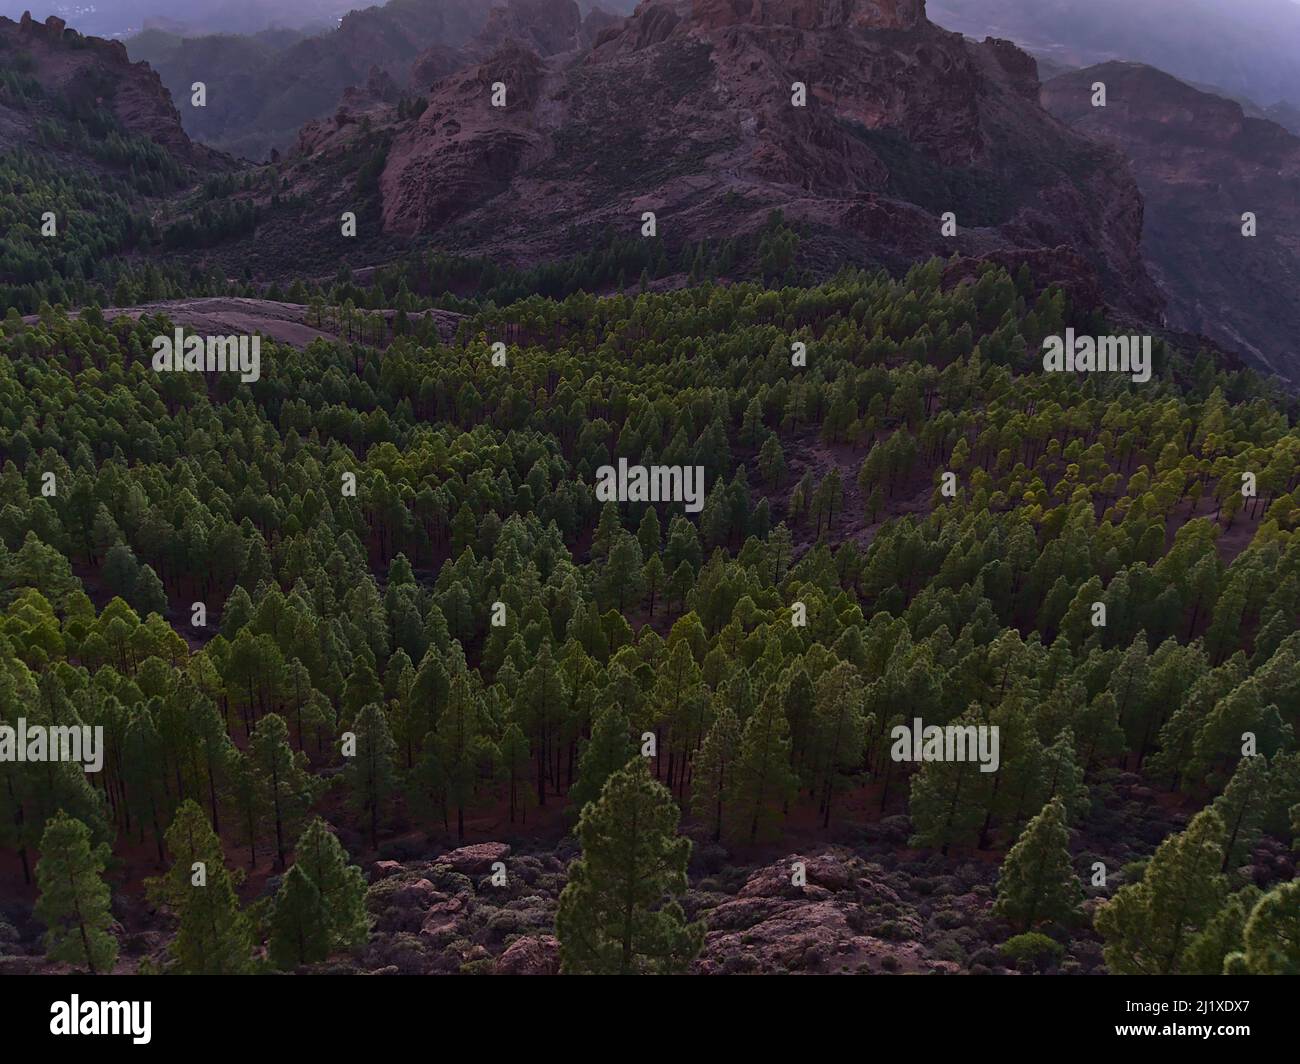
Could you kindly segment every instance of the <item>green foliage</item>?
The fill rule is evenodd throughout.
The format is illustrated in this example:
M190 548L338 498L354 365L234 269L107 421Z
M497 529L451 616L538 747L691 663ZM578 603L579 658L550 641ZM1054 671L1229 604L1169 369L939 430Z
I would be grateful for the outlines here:
M1105 940L1105 958L1110 971L1122 974L1182 974L1197 962L1197 956L1187 957L1188 950L1222 907L1227 895L1225 878L1221 871L1224 847L1224 824L1218 813L1208 808L1195 817L1184 832L1168 837L1157 850L1139 883L1122 886L1111 900L1097 910L1094 924Z
M1056 796L1028 824L1004 860L999 873L995 912L1028 932L1040 920L1066 924L1072 920L1082 899L1082 891L1072 866L1068 845L1069 838L1064 801Z
M109 847L103 843L93 846L89 829L78 821L60 813L47 822L41 838L41 858L36 867L36 878L40 893L35 909L36 915L47 927L44 939L47 958L85 968L92 974L111 972L118 955L118 944L111 931L110 889L102 878L109 858Z
M252 931L247 916L241 911L235 891L236 880L226 868L220 844L199 807L189 800L180 805L166 835L167 847L174 859L169 873L146 883L152 903L166 906L179 921L177 932L169 947L171 962L168 971L180 974L225 975L246 973L252 970Z
M329 940L325 923L322 917L322 903L319 891L304 871L296 863L284 877L275 901L268 944L268 956L276 968L287 969L324 960L328 953Z
M1054 798L1083 835L1113 816L1120 772L1214 808L1224 827L1212 870L1181 842L1103 907L1108 966L1117 971L1203 970L1217 951L1246 954L1226 916L1195 962L1187 951L1212 925L1257 840L1295 838L1300 580L1297 407L1255 379L1157 344L1157 377L1148 385L1036 372L1033 338L1046 319L1101 331L1104 320L1075 312L1062 292L990 268L956 289L943 284L943 262L920 264L902 279L851 270L814 289L750 282L598 298L583 290L631 265L666 278L683 266L670 251L638 238L637 248L596 245L580 271L551 266L525 278L436 259L294 288L338 339L293 351L267 339L258 383L151 371L150 340L173 324L41 308L26 280L0 335L0 717L104 726L110 756L93 784L77 765L9 765L0 792L0 843L28 870L46 825L62 808L101 842L146 843L165 861L164 829L191 803L252 866L274 831L278 863L313 810L382 843L386 829L450 831L450 811L498 808L517 825L537 806L596 807L632 736L655 734L654 772L703 830L739 847L777 836L786 813L849 829L866 792L885 815L908 814L919 846L1005 849ZM705 466L706 508L596 501L594 471L621 454L633 461ZM970 762L909 765L890 756L890 729L905 718L1000 727L1003 745L997 774ZM225 278L106 273L78 291L122 282L126 298L229 291ZM467 312L448 341L421 312L445 297ZM791 243L774 218L766 247L779 269ZM1260 471L1258 500L1232 502L1245 469ZM359 941L352 902L329 950ZM410 329L394 337L376 312L401 305ZM1184 875L1196 876L1192 917L1177 919ZM945 469L960 472L957 500L932 491ZM809 343L807 371L791 372L793 337ZM192 602L207 604L208 630L190 624ZM509 343L508 365L492 365L490 342ZM807 605L808 626L791 625L791 602ZM1107 625L1092 627L1092 601L1107 605ZM1242 733L1255 735L1259 757L1243 757ZM204 964L199 945L184 946L187 966ZM356 474L356 496L339 491L343 473ZM319 805L326 778L342 793Z
M1027 932L1015 936L1000 945L999 949L1002 954L1015 964L1020 965L1030 962L1041 970L1060 960L1064 952L1064 946L1040 932Z
M651 779L644 759L638 758L609 778L598 800L584 807L577 830L583 854L570 865L568 881L561 897L555 925L561 946L561 972L568 974L670 974L684 972L703 945L704 925L688 923L679 904L663 897L684 894L691 841L677 836L678 811L668 790Z

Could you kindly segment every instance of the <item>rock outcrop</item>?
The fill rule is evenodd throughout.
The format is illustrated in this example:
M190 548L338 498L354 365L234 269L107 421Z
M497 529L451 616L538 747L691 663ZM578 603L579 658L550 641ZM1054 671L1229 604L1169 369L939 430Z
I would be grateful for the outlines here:
M1126 155L1144 197L1143 250L1168 307L1169 326L1206 336L1258 366L1300 383L1300 357L1294 339L1300 332L1300 205L1300 138L1273 122L1247 116L1238 103L1196 89L1150 67L1127 63L1109 63L1054 78L1042 87L1043 104L1078 132ZM1093 107L1093 84L1106 83L1107 106ZM1245 236L1247 212L1254 216L1257 236Z
M399 240L430 233L448 250L487 255L522 267L585 249L600 229L636 234L643 210L653 210L671 247L707 238L722 240L759 229L775 208L802 228L809 258L832 270L845 261L899 268L929 255L973 257L1069 248L1108 302L1144 319L1159 319L1161 300L1141 257L1142 200L1120 154L1074 134L1039 105L1035 61L1004 40L973 43L929 23L921 0L645 0L632 16L598 30L589 51L564 50L577 23L570 0L516 0L488 23L501 29L501 45L481 62L438 79L427 91L428 107L417 120L390 119L391 144L378 185L383 230ZM285 171L301 195L331 194L319 160L346 157L350 133L325 121L306 131ZM941 214L956 214L957 236L941 233ZM540 34L538 18L555 23L550 36ZM494 89L505 88L504 106L493 106ZM451 61L434 56L431 75Z
M79 35L55 15L40 23L26 13L16 22L0 15L0 43L6 56L21 56L26 73L37 80L47 97L58 102L66 114L87 114L97 108L108 109L127 132L160 144L182 163L213 165L217 160L216 154L193 143L183 129L179 112L158 75L145 63L132 63L122 42Z

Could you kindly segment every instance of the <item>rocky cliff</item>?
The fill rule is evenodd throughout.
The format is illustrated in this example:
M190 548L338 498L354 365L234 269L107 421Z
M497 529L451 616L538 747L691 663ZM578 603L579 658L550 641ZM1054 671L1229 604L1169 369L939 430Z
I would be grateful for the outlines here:
M831 271L843 261L899 266L932 255L981 256L1019 250L1070 249L1093 271L1110 301L1141 316L1159 318L1161 300L1140 259L1142 200L1120 154L1077 135L1040 106L1034 60L1005 41L970 42L927 21L922 0L650 0L595 35L591 49L550 51L569 42L568 0L536 0L496 19L513 27L490 57L433 83L419 120L390 122L391 145L378 185L381 226L394 237L429 236L446 248L526 265L580 248L585 235L607 226L631 236L639 232L644 211L655 211L660 234L672 245L754 231L775 207L809 233L808 255ZM292 184L316 198L339 185L314 177L354 134L326 120L308 131L286 169ZM540 43L535 29L539 13L556 33L549 44ZM941 215L956 214L957 236L943 236ZM493 86L505 87L505 107L493 106Z
M216 154L193 144L184 131L176 106L157 74L146 63L132 63L122 42L82 36L54 15L39 23L26 12L18 22L0 16L0 57L39 83L43 95L67 114L86 114L98 108L109 111L126 132L149 139L169 150L180 161L187 164L213 164Z
M1043 87L1043 104L1078 131L1126 153L1146 201L1143 245L1152 273L1168 303L1169 325L1207 336L1262 367L1300 382L1300 357L1294 340L1300 333L1300 197L1300 139L1274 122L1246 116L1238 103L1197 90L1160 71L1138 64L1108 63L1055 78ZM1106 83L1107 106L1092 107L1093 84ZM1255 215L1256 236L1244 236L1246 213Z

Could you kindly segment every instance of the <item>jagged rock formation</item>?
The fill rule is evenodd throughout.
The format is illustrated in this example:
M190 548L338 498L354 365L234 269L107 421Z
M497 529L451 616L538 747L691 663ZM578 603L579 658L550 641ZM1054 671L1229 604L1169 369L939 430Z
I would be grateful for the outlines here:
M1110 302L1142 317L1159 318L1161 300L1140 259L1142 200L1119 155L1073 133L1039 106L1035 61L1006 41L969 42L928 22L922 0L646 0L632 16L599 30L589 51L542 53L567 42L573 17L539 51L539 34L518 29L540 13L552 24L569 0L516 1L496 22L514 27L499 48L477 65L442 78L428 91L428 107L417 120L390 122L391 144L378 185L381 226L395 238L432 237L443 247L525 265L580 249L565 234L589 234L606 225L632 236L646 210L657 212L660 232L671 244L754 231L776 207L811 234L808 254L830 271L845 261L901 267L917 258L1068 248L1093 272ZM346 155L349 132L326 121L306 130L285 170L293 187L315 198L339 186L315 176ZM956 213L959 235L942 236L940 216ZM492 86L506 85L506 107L492 107ZM791 103L794 83L806 85L806 107Z
M264 159L273 147L287 147L302 124L331 112L347 86L365 84L372 66L387 72L397 85L405 85L422 53L438 45L455 53L486 25L491 0L393 0L385 5L365 6L346 15L333 31L276 49L253 37L220 36L187 38L166 49L152 49L148 39L129 43L155 64L163 79L177 96L196 80L204 80L209 89L208 107L185 112L186 127L195 138L253 159Z
M437 44L425 51L413 66L410 81L413 91L424 92L447 75L485 61L502 49L522 47L544 57L566 53L589 45L595 34L619 19L595 7L585 18L575 0L506 0L505 6L492 7L485 24L473 39L460 48L453 49Z
M1109 63L1057 77L1043 86L1043 104L1081 133L1122 150L1128 157L1146 201L1143 246L1154 277L1167 300L1169 325L1207 336L1268 370L1300 382L1300 357L1294 339L1300 332L1300 196L1300 139L1273 122L1246 116L1238 103L1193 88L1160 71L1139 64ZM1092 85L1099 80L1107 85L1108 106L1092 107ZM1257 214L1258 236L1243 237L1243 216L1247 211Z
M149 139L162 146L185 164L215 164L216 154L193 143L183 129L179 113L161 79L146 63L132 63L122 42L82 36L54 15L39 23L26 12L18 22L0 16L0 56L38 82L45 96L60 103L69 113L84 113L99 106L110 111L126 132Z

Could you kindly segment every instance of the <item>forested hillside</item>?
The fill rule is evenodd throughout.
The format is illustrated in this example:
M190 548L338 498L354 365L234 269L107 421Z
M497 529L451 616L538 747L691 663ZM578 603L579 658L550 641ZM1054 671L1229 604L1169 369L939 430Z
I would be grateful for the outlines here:
M298 285L297 299L342 335L298 350L263 341L260 376L155 373L150 347L172 324L45 308L27 325L11 306L0 345L0 718L104 727L106 762L97 774L70 763L6 763L0 797L0 870L6 898L0 964L14 970L223 971L1025 971L1147 973L1297 971L1295 841L1300 829L1300 433L1295 400L1201 352L1156 345L1153 379L1042 373L1042 340L1063 330L1114 331L1059 290L991 266L959 285L936 259L900 277L847 270L819 288L702 284L679 291L464 301L457 337L443 344L430 322L357 314L392 293ZM704 507L598 500L599 469L620 462L703 468ZM913 722L998 728L1000 762L898 759L891 730ZM89 903L70 907L59 877L82 884ZM189 889L194 862L206 867L207 891Z

